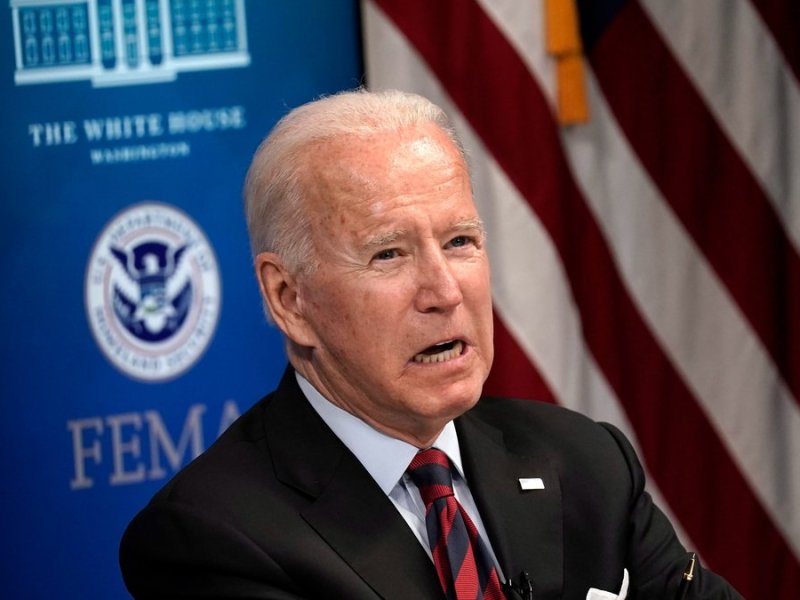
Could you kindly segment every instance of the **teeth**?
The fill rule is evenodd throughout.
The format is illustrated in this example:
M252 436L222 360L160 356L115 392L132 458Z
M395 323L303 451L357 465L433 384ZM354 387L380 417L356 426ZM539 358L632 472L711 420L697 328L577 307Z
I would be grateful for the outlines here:
M459 341L454 341L451 349L450 348L434 354L429 354L421 353L414 356L414 362L426 364L443 362L458 357L462 353L463 347L463 342Z

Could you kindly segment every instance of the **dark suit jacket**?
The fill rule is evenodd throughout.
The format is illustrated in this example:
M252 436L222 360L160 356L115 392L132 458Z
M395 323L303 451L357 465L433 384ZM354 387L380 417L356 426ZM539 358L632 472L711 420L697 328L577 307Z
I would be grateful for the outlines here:
M169 482L131 523L122 541L120 557L125 584L136 598L321 598L414 600L443 598L432 562L395 508L358 461L324 423L306 401L290 368L277 389L242 416L216 443ZM672 598L688 558L668 522L643 491L643 472L629 444L614 427L599 424L568 410L536 402L484 398L473 410L456 420L466 476L503 571L510 578L526 570L534 583L536 599L584 599L590 587L617 592L626 566L632 578L628 598ZM694 598L739 598L719 577L703 571L693 584ZM521 491L519 478L542 478L545 489Z

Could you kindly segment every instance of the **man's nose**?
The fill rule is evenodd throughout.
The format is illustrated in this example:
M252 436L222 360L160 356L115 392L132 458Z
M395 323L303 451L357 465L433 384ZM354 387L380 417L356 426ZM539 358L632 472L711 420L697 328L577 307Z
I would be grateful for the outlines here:
M440 250L426 255L418 265L418 286L416 298L417 309L421 312L444 312L450 310L460 304L463 299L461 285L453 266L441 250Z

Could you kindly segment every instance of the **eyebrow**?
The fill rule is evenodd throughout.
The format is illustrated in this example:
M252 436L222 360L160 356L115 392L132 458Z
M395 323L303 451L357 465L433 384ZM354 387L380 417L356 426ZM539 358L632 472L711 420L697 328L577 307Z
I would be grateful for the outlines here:
M369 238L364 242L363 247L367 249L385 246L393 243L408 234L406 230L396 230L376 235Z
M454 225L452 229L456 231L476 231L482 238L485 237L486 231L482 219L476 217L459 222Z
M408 235L408 230L399 229L384 233L378 234L369 238L364 242L363 247L367 249L382 247L389 245ZM476 217L464 220L456 223L449 228L449 231L465 232L467 231L476 232L481 238L485 238L485 228L482 220Z

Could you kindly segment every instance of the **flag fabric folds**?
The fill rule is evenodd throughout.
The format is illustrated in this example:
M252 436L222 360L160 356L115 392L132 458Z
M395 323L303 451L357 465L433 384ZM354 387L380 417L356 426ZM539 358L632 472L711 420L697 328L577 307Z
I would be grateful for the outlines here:
M548 51L546 4L545 0L361 0L368 87L414 90L442 105L452 117L469 154L477 204L487 227L496 322L496 362L486 388L489 392L555 402L620 426L633 441L648 472L650 491L672 519L684 543L749 598L791 599L800 587L800 70L800 12L790 0L589 0L576 2L581 36L578 59L587 112L585 122L558 119L564 88L559 57Z

